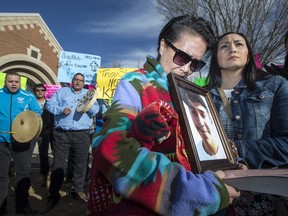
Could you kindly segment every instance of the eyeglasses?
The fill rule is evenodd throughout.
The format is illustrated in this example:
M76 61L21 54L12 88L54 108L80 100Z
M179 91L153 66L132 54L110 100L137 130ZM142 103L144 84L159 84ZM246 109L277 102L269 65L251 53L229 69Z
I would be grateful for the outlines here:
M74 81L79 82L84 82L84 80L80 80L80 79L73 78Z
M45 92L45 90L43 89L37 89L34 91L39 92Z
M191 71L194 72L198 70L201 70L206 64L205 62L194 59L188 55L188 54L181 50L176 48L173 44L168 41L165 41L167 45L175 51L174 57L173 58L173 62L178 65L180 66L184 66L185 65L191 61L190 68Z

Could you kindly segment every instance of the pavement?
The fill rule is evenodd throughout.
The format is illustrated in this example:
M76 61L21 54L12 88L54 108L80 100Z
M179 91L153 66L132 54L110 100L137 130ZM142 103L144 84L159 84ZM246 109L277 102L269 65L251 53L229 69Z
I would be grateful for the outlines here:
M48 187L50 183L50 179L48 177L48 184L46 188L41 185L42 181L42 177L40 173L39 155L38 149L38 145L36 144L32 157L31 183L31 186L29 192L30 196L29 199L31 208L40 211L44 209L47 202L46 198L48 194ZM61 190L60 189L61 198L59 202L46 216L83 216L87 215L87 209L86 204L80 203L76 200L72 198L69 188L63 186ZM8 190L8 203L7 212L4 216L15 216L15 195L14 176L11 176ZM49 153L50 164L52 164L53 158L52 152L50 148ZM39 213L36 215L40 215Z
M40 164L39 153L38 144L36 143L32 156L32 161L31 159L32 165L31 171L32 173L36 172L40 172ZM52 151L50 145L49 146L48 154L50 163L51 165L53 161L53 156Z

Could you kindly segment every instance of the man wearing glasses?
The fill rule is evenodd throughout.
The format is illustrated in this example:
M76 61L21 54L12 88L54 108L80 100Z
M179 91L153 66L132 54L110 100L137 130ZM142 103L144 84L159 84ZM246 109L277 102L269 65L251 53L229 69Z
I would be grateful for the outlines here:
M49 158L48 154L49 148L49 141L52 145L53 137L53 114L50 113L46 108L46 101L45 97L46 87L42 84L36 84L33 88L34 93L39 104L42 110L42 116L41 114L43 125L42 130L40 136L34 141L38 143L39 150L40 166L40 172L42 176L42 185L43 187L47 187L47 180L50 168Z
M99 106L96 101L91 108L86 113L81 113L77 111L77 104L88 91L89 90L83 88L85 80L83 74L77 72L72 79L72 86L63 87L58 90L47 103L47 110L54 114L54 126L55 128L53 132L54 139L53 146L53 161L51 173L51 181L50 185L47 205L42 214L48 213L58 202L60 198L60 194L59 191L63 183L66 167L66 165L70 149L72 150L72 168L74 180L72 186L71 193L74 198L82 203L87 202L87 198L84 192L84 185L86 170L87 158L90 145L90 128L92 124L92 117L97 114L99 110Z

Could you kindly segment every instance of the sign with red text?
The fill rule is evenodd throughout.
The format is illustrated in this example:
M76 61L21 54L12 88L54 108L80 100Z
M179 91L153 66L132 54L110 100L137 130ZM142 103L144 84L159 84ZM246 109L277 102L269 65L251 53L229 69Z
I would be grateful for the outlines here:
M50 99L57 90L61 88L61 85L60 85L44 84L45 88L46 86L45 98L46 100Z
M98 98L101 99L109 99L113 98L114 93L121 77L128 72L131 72L137 70L137 68L101 68L98 70L97 79L97 88Z

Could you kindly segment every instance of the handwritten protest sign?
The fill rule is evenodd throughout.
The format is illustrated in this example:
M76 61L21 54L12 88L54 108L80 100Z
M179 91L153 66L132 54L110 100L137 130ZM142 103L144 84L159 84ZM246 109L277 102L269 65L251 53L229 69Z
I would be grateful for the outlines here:
M60 54L59 62L58 75L58 80L59 82L70 83L72 80L73 76L77 73L81 73L84 75L85 79L85 84L89 84L94 85L96 84L96 78L98 70L101 64L101 56L79 53L73 52L61 51Z
M45 98L46 100L50 99L57 90L61 88L61 85L54 85L48 84L44 84L45 88L46 86Z
M137 70L137 68L100 68L97 75L97 86L98 98L101 99L109 99L113 98L114 93L119 82L119 81L124 74L132 71Z
M5 79L6 73L0 72L0 88L4 87L5 81ZM26 77L20 76L21 87L22 89L26 89L27 79Z

